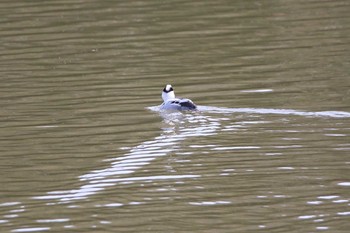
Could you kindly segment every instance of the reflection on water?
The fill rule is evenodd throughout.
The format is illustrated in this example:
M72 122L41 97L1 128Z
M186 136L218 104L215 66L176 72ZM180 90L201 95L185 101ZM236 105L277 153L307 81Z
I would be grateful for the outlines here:
M174 179L179 180L189 178L196 178L200 175L185 174L181 175L168 175L141 177L134 176L128 177L127 175L131 174L144 166L149 164L155 159L159 157L168 155L169 152L173 152L178 147L180 142L190 137L201 137L215 134L220 127L220 118L213 118L200 114L196 114L175 112L167 114L162 111L160 114L164 119L165 124L161 135L156 137L152 140L148 140L133 148L129 149L129 152L123 156L113 159L110 167L106 169L93 171L80 177L81 181L87 182L87 184L82 186L78 190L60 191L55 191L49 192L47 196L35 197L37 199L59 199L62 201L71 201L77 199L82 199L103 190L107 187L115 185L119 183L149 180L154 181L164 179Z
M199 112L175 112L159 111L159 105L148 109L158 112L163 119L165 125L162 129L162 134L151 140L144 141L139 145L128 150L128 152L122 156L108 160L112 163L109 168L91 171L90 173L80 176L80 180L87 183L76 190L60 191L51 191L45 196L34 197L34 199L58 199L63 202L83 199L102 191L107 187L113 186L119 183L131 183L139 181L146 181L169 180L173 179L177 180L200 177L200 175L187 174L177 175L171 175L149 176L141 177L133 175L136 171L149 164L154 160L160 157L165 156L181 147L181 142L191 137L201 137L214 135L222 131L232 130L245 127L250 124L263 124L264 122L258 120L249 122L242 120L242 124L235 122L224 127L222 126L221 121L228 121L229 117L211 116L205 114L212 113L224 115L228 113L265 114L290 115L309 117L348 118L350 118L350 113L346 112L336 111L308 112L284 109L264 109L242 108L223 108L204 106L198 106ZM216 145L207 145L204 147L213 147L211 150L223 151L253 149L261 148L257 146L220 147ZM293 145L294 148L299 146Z

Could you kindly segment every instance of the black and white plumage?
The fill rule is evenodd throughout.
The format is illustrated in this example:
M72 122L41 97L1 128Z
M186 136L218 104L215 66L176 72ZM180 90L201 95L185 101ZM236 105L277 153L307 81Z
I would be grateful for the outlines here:
M176 98L175 95L173 88L170 84L167 84L164 88L162 92L162 97L163 101L164 101L160 107L161 110L177 110L181 111L186 110L197 110L197 106L189 99L183 98Z

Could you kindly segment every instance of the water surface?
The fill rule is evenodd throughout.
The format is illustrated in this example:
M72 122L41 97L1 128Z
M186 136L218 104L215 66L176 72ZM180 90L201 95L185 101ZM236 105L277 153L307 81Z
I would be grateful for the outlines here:
M349 3L345 1L257 1L173 2L139 1L134 2L58 1L47 2L5 1L0 2L1 19L0 34L2 47L0 51L1 78L0 139L0 226L1 232L59 232L66 231L89 232L262 232L347 232L349 225L349 150L350 117L349 66ZM160 92L166 83L172 84L177 95L190 98L200 106L200 111L168 114L156 110L161 101Z

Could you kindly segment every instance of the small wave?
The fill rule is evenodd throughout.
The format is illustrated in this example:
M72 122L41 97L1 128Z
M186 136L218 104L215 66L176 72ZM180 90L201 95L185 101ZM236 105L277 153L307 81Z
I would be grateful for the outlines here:
M350 118L350 112L340 111L320 111L316 112L308 111L302 111L290 109L283 109L261 108L228 108L220 107L202 106L198 106L198 110L201 112L218 113L238 113L265 114L288 115L302 116L309 117L317 117L340 118ZM151 106L153 107L148 107L149 110L154 111L160 111L160 110L159 106Z

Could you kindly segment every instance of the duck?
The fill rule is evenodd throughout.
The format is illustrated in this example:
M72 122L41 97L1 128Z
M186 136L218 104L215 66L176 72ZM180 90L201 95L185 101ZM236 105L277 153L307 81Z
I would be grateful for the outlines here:
M168 84L164 87L161 97L162 95L163 102L160 107L161 110L171 110L180 111L197 110L197 106L194 104L192 100L185 98L176 98L175 95L172 85Z

